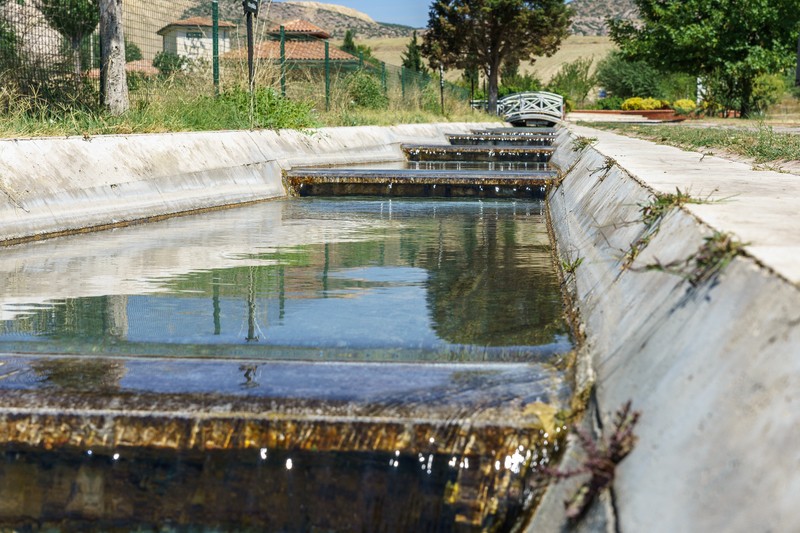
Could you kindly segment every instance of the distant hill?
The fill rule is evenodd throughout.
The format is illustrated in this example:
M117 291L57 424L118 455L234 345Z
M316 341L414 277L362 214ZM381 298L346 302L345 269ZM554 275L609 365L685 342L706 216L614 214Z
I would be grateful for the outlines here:
M269 8L261 13L260 17L267 20L270 25L290 20L299 19L307 20L332 34L332 38L343 38L347 30L355 30L357 39L374 38L411 37L414 28L402 25L376 22L367 15L356 10L339 5L314 2L273 2ZM242 8L240 2L227 2L219 4L220 18L241 25L242 17ZM183 13L183 17L198 16L210 16L210 4L205 0L199 0Z
M638 12L633 0L573 0L570 5L575 13L572 24L571 33L577 35L596 36L609 34L606 22L607 18L637 20Z

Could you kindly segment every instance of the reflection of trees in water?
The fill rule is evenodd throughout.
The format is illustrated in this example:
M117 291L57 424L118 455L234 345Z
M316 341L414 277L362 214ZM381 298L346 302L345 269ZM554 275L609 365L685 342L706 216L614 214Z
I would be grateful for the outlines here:
M88 356L80 358L58 359L41 359L31 362L31 368L40 378L43 385L76 392L91 391L109 391L119 389L121 380L126 373L124 362Z
M460 232L450 223L441 223L439 245L431 246L422 252L424 265L430 272L428 299L435 329L440 337L452 343L483 345L535 345L551 343L555 334L566 332L562 319L563 307L558 280L550 264L550 252L546 246L520 243L516 221L488 217L482 220L465 218L459 222Z

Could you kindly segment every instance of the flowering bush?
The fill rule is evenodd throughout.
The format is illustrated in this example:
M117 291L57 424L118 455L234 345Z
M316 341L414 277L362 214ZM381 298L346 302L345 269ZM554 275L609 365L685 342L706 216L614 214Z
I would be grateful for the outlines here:
M678 115L687 115L693 112L697 107L694 101L687 99L680 99L673 102L672 107Z
M661 109L669 106L669 102L659 100L652 98L646 98L635 97L625 100L621 106L623 110L652 110Z

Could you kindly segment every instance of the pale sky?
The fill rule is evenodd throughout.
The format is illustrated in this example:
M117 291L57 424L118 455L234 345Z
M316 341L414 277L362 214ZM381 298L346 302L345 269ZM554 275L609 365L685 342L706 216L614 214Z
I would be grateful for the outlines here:
M321 2L345 6L365 13L378 22L395 23L420 28L427 26L429 8L433 0L316 0Z

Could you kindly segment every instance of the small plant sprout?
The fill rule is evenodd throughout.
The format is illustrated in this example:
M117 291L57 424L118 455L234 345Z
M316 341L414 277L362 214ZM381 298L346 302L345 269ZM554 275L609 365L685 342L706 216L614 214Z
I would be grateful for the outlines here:
M691 285L695 287L715 277L738 255L743 251L745 244L735 238L732 234L723 232L716 232L712 235L705 238L705 242L691 259L692 268L688 273L687 279Z
M597 168L592 170L591 173L593 175L598 172L602 172L602 174L598 180L602 182L608 174L618 162L612 157L605 157L603 165Z
M580 152L597 142L598 139L595 137L587 137L579 136L574 139L572 149L575 152Z
M573 523L582 517L599 494L611 485L615 477L615 468L633 449L637 439L633 431L641 413L631 411L631 402L629 401L616 413L612 430L608 436L597 442L587 430L575 426L573 430L586 456L578 468L566 471L545 467L539 469L544 475L557 480L561 480L588 474L589 479L582 484L571 498L565 502L566 517Z
M567 274L574 275L577 269L582 263L584 258L580 257L576 257L575 259L571 261L566 259L562 259L561 264L562 268Z
M692 197L688 191L684 192L677 188L675 193L659 193L654 195L648 203L640 205L641 222L646 226L640 237L633 242L623 258L622 269L628 269L638 256L649 244L651 240L658 232L660 224L670 211L686 204L699 204L708 203L708 200Z
M695 254L682 261L665 264L658 262L647 266L647 270L657 270L678 275L686 279L693 288L697 287L717 277L722 270L738 255L742 253L747 243L743 243L730 233L716 231L710 236L705 238L703 243Z

